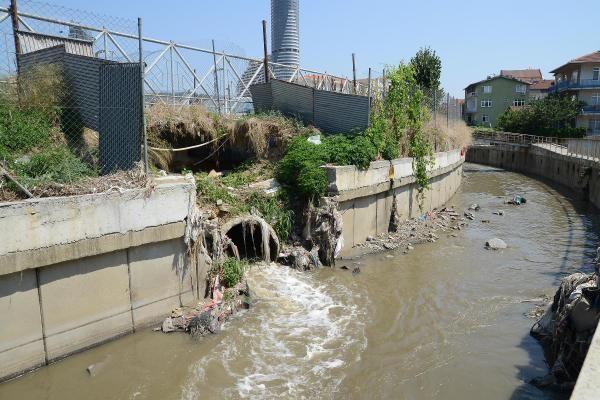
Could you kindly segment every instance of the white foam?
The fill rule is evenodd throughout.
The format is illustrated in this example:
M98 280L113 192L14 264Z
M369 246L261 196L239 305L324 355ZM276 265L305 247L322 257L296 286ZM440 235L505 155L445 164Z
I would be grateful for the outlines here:
M344 376L345 360L357 360L366 346L364 322L367 305L360 293L344 286L334 278L323 280L316 274L299 273L286 267L270 264L252 268L248 277L250 286L257 298L254 308L242 318L231 324L223 335L220 343L190 368L189 376L183 390L183 397L189 399L205 398L207 388L230 398L275 398L283 395L297 398L332 397L335 389ZM209 368L222 368L226 376L218 382L210 382Z

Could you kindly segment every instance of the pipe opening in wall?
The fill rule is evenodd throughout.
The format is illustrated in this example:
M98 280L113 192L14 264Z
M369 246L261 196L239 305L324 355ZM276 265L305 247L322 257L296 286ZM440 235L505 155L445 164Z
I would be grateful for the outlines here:
M225 247L225 252L228 256L237 257L241 259L256 260L273 261L277 259L279 252L279 242L277 236L271 226L261 218L256 216L249 216L238 218L229 222L223 229L225 239L224 243L231 243Z

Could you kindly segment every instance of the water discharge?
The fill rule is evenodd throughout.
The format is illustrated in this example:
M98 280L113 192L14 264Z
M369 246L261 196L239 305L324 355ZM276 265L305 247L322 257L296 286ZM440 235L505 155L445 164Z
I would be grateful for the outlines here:
M579 270L591 272L597 241L596 210L529 177L491 168L467 166L463 186L450 202L460 211L473 202L482 206L466 229L441 233L438 242L420 245L404 256L401 251L376 254L349 261L338 261L337 268L326 268L304 274L273 264L256 265L248 275L255 299L252 309L227 322L222 333L196 341L183 334L167 335L144 330L67 359L0 386L0 399L216 399L220 398L427 399L562 399L569 395L542 392L526 383L530 378L547 373L540 345L527 335L533 320L525 315L542 296L552 295L561 277ZM486 240L493 237L503 238L510 247L497 253L483 249ZM528 204L517 207L503 204L504 199L515 194L525 195ZM100 362L102 366L92 378L85 372L87 365ZM350 273L358 265L362 273ZM504 216L492 214L503 209Z

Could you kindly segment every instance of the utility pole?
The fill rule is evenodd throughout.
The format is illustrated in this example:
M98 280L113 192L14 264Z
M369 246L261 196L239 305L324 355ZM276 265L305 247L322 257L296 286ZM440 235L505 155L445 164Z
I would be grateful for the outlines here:
M266 20L262 20L263 43L264 59L264 69L265 83L269 83L269 65L268 56L267 41L266 24Z
M352 53L352 59L353 77L353 91L355 95L357 92L356 72L355 57L355 53Z

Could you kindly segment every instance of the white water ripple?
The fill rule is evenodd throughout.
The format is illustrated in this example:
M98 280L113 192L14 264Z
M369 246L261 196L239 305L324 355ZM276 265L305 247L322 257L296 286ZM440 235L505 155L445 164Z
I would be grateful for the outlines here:
M295 398L333 398L348 362L358 360L367 343L365 332L366 299L361 298L361 294L341 284L333 277L317 282L316 277L308 273L302 273L274 264L253 267L249 273L248 280L256 301L250 312L228 326L220 342L207 355L191 366L183 391L183 399L193 399L218 397L235 398L275 398L283 395Z

